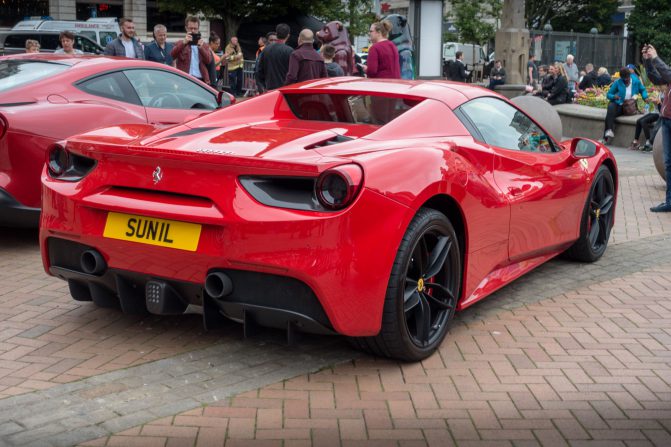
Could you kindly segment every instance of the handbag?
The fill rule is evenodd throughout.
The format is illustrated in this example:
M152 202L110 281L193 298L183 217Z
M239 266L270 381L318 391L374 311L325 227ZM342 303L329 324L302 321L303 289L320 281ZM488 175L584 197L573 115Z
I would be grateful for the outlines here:
M623 108L623 115L627 116L640 114L640 111L638 109L637 99L625 99L622 106Z

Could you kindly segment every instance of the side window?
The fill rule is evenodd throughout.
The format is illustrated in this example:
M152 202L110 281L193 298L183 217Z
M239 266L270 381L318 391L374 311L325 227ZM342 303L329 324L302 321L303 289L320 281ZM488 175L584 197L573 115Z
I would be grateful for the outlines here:
M100 42L99 42L102 47L105 47L111 42L117 38L117 33L113 32L108 32L102 31L98 33L100 37Z
M476 128L479 135L472 135L477 139L483 139L485 143L506 149L536 152L554 152L557 151L548 135L525 114L500 99L489 97L475 99L466 103L460 107L460 110L472 123L464 123L468 129Z
M140 99L142 105L153 108L172 109L199 109L212 110L218 107L216 96L212 92L177 74L162 70L144 69L131 69L124 72Z
M49 50L53 51L60 47L59 34L44 34L40 36L41 49L45 50Z
M122 72L109 73L77 83L77 87L85 92L93 95L129 103L139 105L140 101L135 92Z
M79 49L86 53L97 54L97 48L95 44L91 41L81 36L77 35L75 38L75 48Z
M4 47L7 48L21 48L21 49L25 48L25 41L28 39L32 39L35 37L27 34L10 34L5 37Z

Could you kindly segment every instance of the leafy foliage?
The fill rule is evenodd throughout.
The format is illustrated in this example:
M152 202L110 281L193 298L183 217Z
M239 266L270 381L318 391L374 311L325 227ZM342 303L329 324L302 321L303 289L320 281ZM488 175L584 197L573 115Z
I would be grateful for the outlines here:
M617 12L618 0L526 0L526 6L527 28L532 29L542 29L546 23L550 23L555 31L563 31L588 32L595 26L599 32L609 31L612 23L611 16Z
M466 43L484 44L494 38L496 30L495 24L487 21L493 19L497 20L500 19L503 2L502 0L483 0L479 1L459 0L452 1L452 12L455 24L459 31L460 41Z
M656 48L660 57L668 63L671 58L671 35L668 31L669 23L671 23L671 5L669 2L646 0L634 0L633 4L635 7L631 13L627 22L629 31L634 37L639 46L646 43L651 44Z

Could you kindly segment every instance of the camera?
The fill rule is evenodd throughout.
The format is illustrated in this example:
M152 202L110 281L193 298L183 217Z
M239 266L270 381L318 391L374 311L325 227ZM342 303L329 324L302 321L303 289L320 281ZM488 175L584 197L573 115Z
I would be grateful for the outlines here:
M201 34L199 33L190 33L192 38L191 42L189 43L192 45L197 45L199 41L201 38Z

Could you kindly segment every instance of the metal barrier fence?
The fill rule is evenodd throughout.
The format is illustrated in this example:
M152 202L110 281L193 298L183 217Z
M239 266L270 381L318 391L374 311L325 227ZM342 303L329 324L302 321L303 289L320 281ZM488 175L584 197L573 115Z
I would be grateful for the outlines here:
M567 54L574 54L577 65L582 69L587 63L591 63L596 67L606 67L611 75L626 64L627 47L628 43L627 38L622 36L593 34L589 33L550 32L531 30L531 50L540 64L550 64L556 61L565 62Z
M254 96L258 94L258 91L254 74L255 72L255 60L245 60L243 63L243 86L244 96ZM230 91L230 87L227 67L225 63L224 63L219 73L219 78L217 84L217 88L231 92Z

